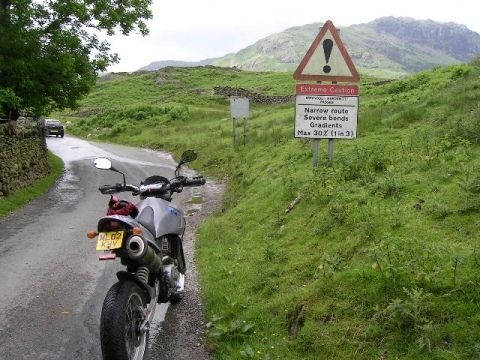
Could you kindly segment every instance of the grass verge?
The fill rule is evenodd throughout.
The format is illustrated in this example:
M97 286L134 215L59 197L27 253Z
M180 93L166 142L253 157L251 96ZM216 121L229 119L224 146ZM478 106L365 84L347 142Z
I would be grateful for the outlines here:
M42 195L52 186L62 173L64 169L64 165L62 160L51 152L48 152L48 160L52 171L44 178L25 188L26 189L19 190L5 197L0 197L0 217L7 215L32 200Z
M292 138L294 105L253 105L248 125L247 146L232 147L228 100L211 94L214 85L241 86L257 92L285 95L294 91L291 74L246 73L230 69L166 69L155 73L121 76L108 82L101 82L76 113L63 114L64 119L72 122L71 131L80 136L179 152L187 148L199 149L199 160L192 164L203 172L228 179L228 187L222 211L202 225L198 233L197 256L207 310L209 343L217 359L480 359L480 176L480 66L479 62L426 71L402 80L379 84L368 78L362 79L359 136L355 141L336 141L334 165L327 161L326 143L323 142L319 169L311 169L311 142ZM303 198L291 212L284 211L299 194Z

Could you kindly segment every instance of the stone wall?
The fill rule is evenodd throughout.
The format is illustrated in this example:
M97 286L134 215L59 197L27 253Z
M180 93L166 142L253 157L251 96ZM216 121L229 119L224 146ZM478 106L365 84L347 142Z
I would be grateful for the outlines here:
M295 102L295 95L278 96L274 96L264 95L251 91L247 89L235 87L231 87L216 86L214 89L214 94L228 97L232 96L243 97L249 98L250 101L254 103L265 104L284 104L291 103Z
M5 124L0 124L0 196L6 196L12 192L26 187L49 174L50 168L48 161L46 144L43 127L39 126L33 120L18 121L15 135L9 135L7 125Z

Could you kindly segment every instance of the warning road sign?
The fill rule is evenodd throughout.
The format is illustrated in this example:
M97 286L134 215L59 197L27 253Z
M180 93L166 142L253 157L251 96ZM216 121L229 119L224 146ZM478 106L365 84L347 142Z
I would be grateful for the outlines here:
M359 75L344 45L341 40L337 30L329 19L324 25L296 70L294 74L294 80L301 80L326 81L339 82L359 82Z
M295 125L295 137L311 138L322 139L320 138L336 139L355 139L357 135L358 97L358 89L357 85L349 86L305 84L297 84L296 108Z

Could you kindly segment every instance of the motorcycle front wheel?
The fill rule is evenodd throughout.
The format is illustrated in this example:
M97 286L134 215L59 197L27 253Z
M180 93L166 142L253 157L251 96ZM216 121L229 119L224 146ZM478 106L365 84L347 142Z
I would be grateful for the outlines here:
M103 305L100 324L100 332L102 352L104 360L142 360L146 351L148 339L148 330L141 331L140 326L145 318L146 308L146 302L144 293L136 284L130 281L120 281L111 287L106 296Z

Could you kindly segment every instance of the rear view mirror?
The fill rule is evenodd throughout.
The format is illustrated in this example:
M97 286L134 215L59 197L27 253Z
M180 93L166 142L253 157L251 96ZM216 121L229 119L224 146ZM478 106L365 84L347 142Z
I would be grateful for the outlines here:
M107 158L97 158L96 160L95 158L94 164L97 169L108 170L112 169L112 165L111 161Z
M187 150L181 154L180 164L188 163L194 161L197 157L197 153L193 150Z

